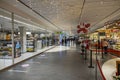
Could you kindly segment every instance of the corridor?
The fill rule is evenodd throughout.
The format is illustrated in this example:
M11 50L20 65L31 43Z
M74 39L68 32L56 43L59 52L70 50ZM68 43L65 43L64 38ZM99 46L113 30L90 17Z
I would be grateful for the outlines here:
M90 69L89 67L88 69L89 61L90 60L84 60L83 55L80 54L80 50L74 46L69 46L71 47L65 46L58 46L48 51L30 59L15 66L1 73L0 74L0 80L95 80L95 73L94 68Z

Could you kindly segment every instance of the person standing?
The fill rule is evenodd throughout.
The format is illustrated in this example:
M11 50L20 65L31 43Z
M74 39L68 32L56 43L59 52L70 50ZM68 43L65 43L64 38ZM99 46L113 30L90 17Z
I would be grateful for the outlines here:
M85 50L85 45L83 41L82 41L80 45L81 47L81 55L83 55Z
M102 42L103 50L104 50L104 54L107 54L108 46L109 45L106 39L105 38Z

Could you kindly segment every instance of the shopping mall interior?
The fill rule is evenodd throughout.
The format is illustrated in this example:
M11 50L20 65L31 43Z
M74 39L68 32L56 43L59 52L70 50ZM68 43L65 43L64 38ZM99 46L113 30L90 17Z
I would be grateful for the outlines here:
M120 80L120 0L0 0L0 80Z

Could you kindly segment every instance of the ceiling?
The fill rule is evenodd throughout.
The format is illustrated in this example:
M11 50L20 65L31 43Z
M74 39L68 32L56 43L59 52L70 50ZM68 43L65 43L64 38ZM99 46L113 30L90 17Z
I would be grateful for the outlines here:
M1 7L12 12L12 11L16 14L30 20L31 21L37 23L35 24L40 24L39 28L40 27L53 31L64 31L68 32L72 34L77 34L77 28L76 26L81 23L90 23L91 25L91 27L89 29L90 32L95 30L101 27L103 27L104 23L109 21L112 20L120 18L120 0L1 0L0 2L1 4L0 8ZM10 8L11 7L13 8Z
M45 33L47 31L45 30L40 30L42 29L35 27L37 26L32 26L28 24L25 24L21 22L15 20L14 25L14 32L19 31L19 27L23 27L24 26L27 32L28 30L28 32L31 31L29 32L40 33ZM4 32L4 31L8 31L12 30L12 24L11 19L8 18L8 19L1 17L0 18L0 30ZM48 32L49 32L49 31L48 30Z
M27 32L28 31L29 31L37 33L44 33L47 31L44 29L36 26L40 26L38 25L37 25L31 21L26 21L29 19L25 19L17 15L14 15L14 31L19 31L19 27L22 27L20 26L25 27L27 28L25 28ZM4 31L8 30L6 31L12 30L12 26L11 13L0 8L0 30ZM48 30L47 32L49 32Z

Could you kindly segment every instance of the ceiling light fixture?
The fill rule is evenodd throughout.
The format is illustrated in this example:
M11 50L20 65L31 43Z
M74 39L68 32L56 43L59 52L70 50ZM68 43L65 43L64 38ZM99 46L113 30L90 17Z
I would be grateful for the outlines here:
M18 2L18 0L15 1Z
M26 34L31 34L31 32L26 32Z
M102 1L99 3L103 5L105 3Z
M30 24L17 20L14 20L14 21L25 25L35 27L39 27L31 24ZM11 18L1 15L0 16L0 17L4 18L8 20L11 20ZM38 29L44 30L46 29L40 28Z
M53 28L61 29L61 28L57 26L52 22L45 17L39 13L34 9L33 8L33 7L24 3L23 1L19 0L18 1L22 4L26 6L26 7L30 9L35 13L37 14L44 19L50 23L55 27ZM46 1L47 3L47 0Z

